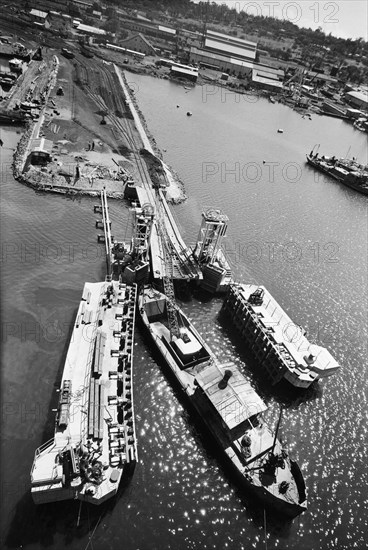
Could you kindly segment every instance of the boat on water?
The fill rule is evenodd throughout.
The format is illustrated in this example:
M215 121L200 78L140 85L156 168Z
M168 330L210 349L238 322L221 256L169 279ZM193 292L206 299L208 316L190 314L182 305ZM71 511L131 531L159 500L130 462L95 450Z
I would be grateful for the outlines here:
M355 128L363 132L368 133L368 118L364 117L360 117L355 121L353 125L354 127Z
M116 494L123 477L129 478L133 473L138 457L135 430L132 385L134 324L135 320L136 285L128 285L113 281L86 283L78 310L63 371L56 414L54 436L36 450L31 472L31 494L36 504L72 499L76 499L99 505Z
M224 301L222 310L229 318L256 359L261 369L266 372L273 386L284 379L294 387L306 389L321 378L325 378L335 374L339 370L340 366L327 349L308 341L305 331L298 325L294 323L265 287L251 284L232 283Z
M272 433L261 416L267 407L242 374L232 362L220 363L211 350L176 303L161 292L150 286L143 286L139 294L138 301L139 315L154 345L185 393L195 411L199 415L225 457L245 487L256 495L265 507L291 518L305 511L307 507L306 491L303 476L296 462L291 459L276 435Z
M363 165L357 162L356 159L341 158L320 156L312 150L307 156L306 154L307 163L316 169L330 176L341 183L363 194L368 195L368 165Z

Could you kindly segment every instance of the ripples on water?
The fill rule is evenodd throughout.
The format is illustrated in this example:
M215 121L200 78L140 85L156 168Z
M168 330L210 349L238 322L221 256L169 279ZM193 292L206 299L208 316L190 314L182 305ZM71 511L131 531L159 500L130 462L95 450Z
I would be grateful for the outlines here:
M294 320L306 328L311 339L328 347L344 367L338 375L319 384L320 391L308 393L306 400L294 399L277 388L270 388L225 320L218 317L221 299L204 302L195 297L181 306L221 360L234 360L269 406L267 421L274 426L281 401L286 407L280 435L301 465L309 491L309 511L287 525L267 516L267 548L294 549L364 549L367 538L367 478L366 455L367 376L366 367L367 199L323 177L317 180L303 165L304 156L317 139L325 144L326 153L341 154L341 134L359 157L363 151L363 137L340 121L316 117L309 123L288 109L262 101L251 105L214 95L204 102L201 88L189 92L169 82L134 76L142 109L161 149L167 148L165 158L182 176L190 199L173 210L187 244L196 240L202 206L220 206L230 217L226 246L237 280L264 283ZM95 244L93 199L74 200L37 194L2 175L2 242L11 246L2 267L3 319L12 323L3 343L2 370L6 406L2 429L3 497L7 512L2 518L7 547L85 548L101 512L82 510L80 526L77 530L78 503L34 509L28 494L29 472L35 448L52 435L55 398L68 342L68 335L85 281L98 281L104 274L103 247ZM108 506L93 536L94 549L123 547L128 550L265 548L262 512L236 486L224 470L215 449L187 408L181 392L161 368L137 329L135 348L135 400L140 461L132 481L113 506ZM236 162L261 162L265 160L284 163L294 161L303 166L302 179L292 184L280 177L271 184L265 177L255 184L221 173L221 162L232 168ZM114 232L129 235L131 223L126 205L109 201ZM285 244L293 241L303 251L300 258L285 259ZM203 163L218 162L220 172L205 181ZM6 131L9 147L15 146L17 136ZM30 332L40 325L42 331L34 338ZM274 134L277 127L284 127L284 135ZM185 111L191 110L194 117L186 118ZM3 150L9 163L12 153Z

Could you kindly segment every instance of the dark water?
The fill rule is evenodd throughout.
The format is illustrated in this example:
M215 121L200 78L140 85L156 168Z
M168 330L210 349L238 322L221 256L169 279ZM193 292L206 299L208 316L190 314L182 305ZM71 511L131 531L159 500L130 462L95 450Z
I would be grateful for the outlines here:
M221 359L233 358L269 404L268 421L275 424L279 400L287 405L281 435L303 469L309 493L309 510L289 525L267 516L267 549L365 549L368 537L367 516L367 264L367 198L313 172L304 165L304 155L318 142L325 154L355 155L363 162L367 144L365 136L339 120L314 116L312 122L283 106L199 87L190 91L166 81L129 75L149 126L166 158L184 180L189 199L173 210L188 245L196 239L203 207L221 208L230 218L226 246L237 280L264 283L295 322L307 328L310 340L326 345L343 366L339 375L320 383L320 390L302 400L269 388L224 321L218 318L221 299L204 302L195 298L182 306ZM135 347L135 393L140 462L133 479L118 500L100 512L83 507L78 528L78 502L35 509L29 497L29 473L35 448L52 435L54 401L68 341L68 334L85 281L98 281L104 274L103 246L97 245L92 199L72 200L55 196L39 195L12 180L8 167L18 137L13 130L2 129L1 227L2 231L2 408L1 463L2 547L147 550L176 549L266 549L263 514L226 474L212 446L187 411L181 395L160 369L138 330ZM109 201L113 227L129 228L129 210L124 203Z

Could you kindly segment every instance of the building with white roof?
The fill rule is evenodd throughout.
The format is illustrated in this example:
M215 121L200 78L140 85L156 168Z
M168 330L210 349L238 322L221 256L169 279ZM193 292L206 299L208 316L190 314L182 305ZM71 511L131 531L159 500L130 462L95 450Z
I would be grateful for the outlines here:
M30 16L31 16L34 22L40 24L46 28L50 27L50 23L48 19L48 13L37 9L32 9L30 12Z
M207 31L201 48L194 46L190 47L190 62L198 63L202 65L219 70L223 72L232 73L238 75L243 75L251 76L253 67L256 57L257 43L241 39L213 31Z
M366 110L368 110L368 93L363 91L351 91L345 94L345 98L347 102L355 107L360 108Z
M97 27L95 27L81 23L79 23L77 27L77 31L80 32L87 34L104 35L106 35L106 31ZM74 25L74 20L73 23Z

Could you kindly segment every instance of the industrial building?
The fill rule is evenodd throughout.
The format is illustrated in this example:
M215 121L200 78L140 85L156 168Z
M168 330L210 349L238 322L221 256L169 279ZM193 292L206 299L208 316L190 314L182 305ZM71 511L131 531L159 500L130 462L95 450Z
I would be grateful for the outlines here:
M353 106L364 110L368 110L368 92L356 91L351 91L345 94L345 96L346 102Z
M173 64L171 67L170 71L170 75L178 78L182 78L193 82L196 82L198 77L198 69L178 64Z
M140 33L138 33L128 38L120 41L119 42L119 47L126 48L130 50L135 50L133 51L143 53L146 55L156 55L156 51L152 44Z
M192 46L190 49L190 62L239 76L251 76L255 60L256 62L257 43L244 40L213 31L207 31L203 41L203 47Z
M91 26L90 25L86 25L80 22L76 28L76 32L91 35L98 35L102 36L106 35L106 31L100 28ZM74 25L74 20L73 22L73 27Z
M146 19L142 18L127 18L123 19L121 18L119 22L121 28L125 28L129 30L134 30L140 33L153 37L167 41L176 41L176 30L172 28L154 23Z
M267 90L275 92L282 91L283 88L284 72L283 70L277 69L263 65L255 64L252 73L252 84L257 87Z
M34 22L45 27L45 28L49 28L50 27L50 23L48 19L48 13L37 9L32 9L30 12L30 16L31 16Z

